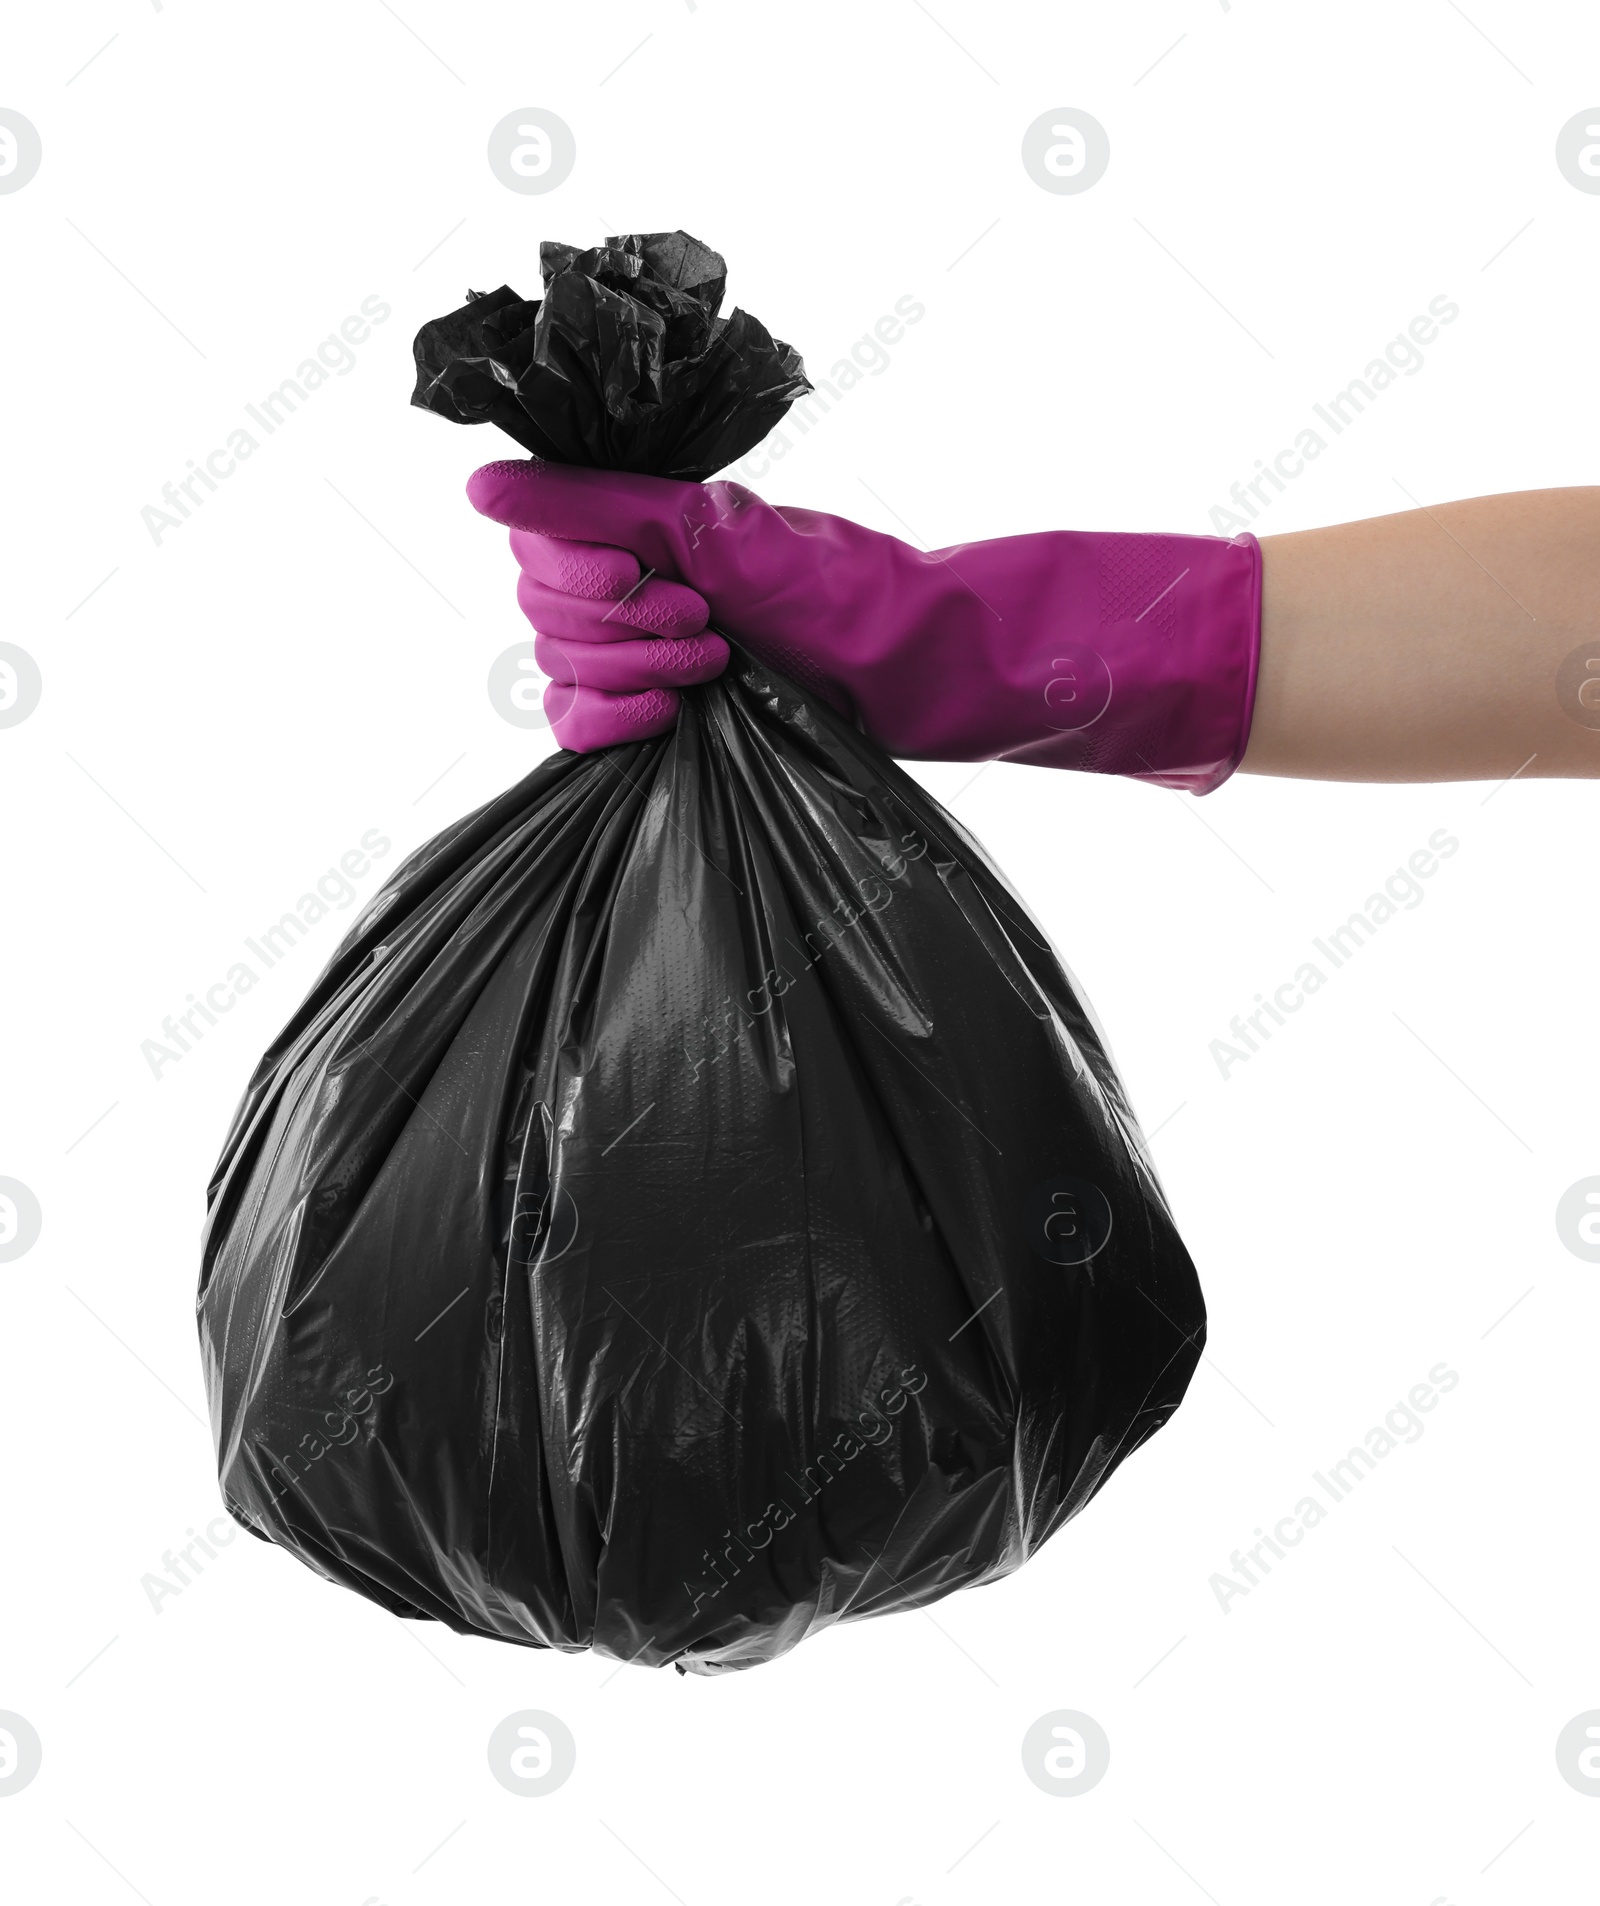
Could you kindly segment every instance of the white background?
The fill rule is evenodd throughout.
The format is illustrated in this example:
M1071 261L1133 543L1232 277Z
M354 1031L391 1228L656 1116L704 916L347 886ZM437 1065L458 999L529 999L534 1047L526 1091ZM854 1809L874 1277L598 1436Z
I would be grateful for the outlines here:
M403 1905L481 1899L1190 1902L1587 1900L1599 1806L1560 1779L1556 1733L1600 1698L1593 1501L1600 1271L1561 1245L1556 1200L1599 1166L1591 786L1575 782L1355 788L1238 778L1209 800L1013 767L917 770L983 839L1054 936L1103 1017L1205 1285L1213 1336L1184 1410L1015 1578L916 1614L833 1630L777 1664L712 1682L533 1653L395 1620L242 1536L155 1613L141 1579L219 1510L191 1310L205 1185L238 1093L343 929L328 919L195 1049L154 1079L140 1047L371 827L405 851L521 775L551 742L501 721L484 691L491 660L525 635L502 537L463 502L465 474L508 446L408 408L411 334L474 287L537 288L536 242L684 225L731 259L731 292L823 371L905 293L928 314L760 487L937 543L1056 526L1192 531L1440 293L1461 317L1253 526L1282 531L1489 491L1592 482L1599 205L1555 167L1556 131L1599 94L1600 19L1575 5L1429 0L1037 9L954 0L767 6L642 0L601 8L369 0L247 8L93 0L13 20L0 99L39 127L43 168L0 207L5 260L5 622L43 671L38 711L0 736L7 912L0 1169L39 1197L41 1240L0 1270L0 1701L42 1736L43 1771L0 1805L0 1881L12 1898ZM1442 826L1460 851L1265 1049L1223 1079L1208 1045ZM1223 1613L1208 1581L1443 1359L1460 1385L1270 1577ZM140 515L373 293L393 315L183 526L155 544ZM555 1711L578 1740L577 1773L549 1798L516 1798L489 1777L490 1728L526 1707ZM1054 1708L1088 1711L1111 1738L1110 1774L1081 1799L1045 1795L1022 1772L1023 1731ZM490 126L527 104L559 113L577 137L576 169L546 197L512 194L485 163ZM1023 128L1062 104L1092 112L1110 132L1110 171L1080 196L1041 191L1020 164Z

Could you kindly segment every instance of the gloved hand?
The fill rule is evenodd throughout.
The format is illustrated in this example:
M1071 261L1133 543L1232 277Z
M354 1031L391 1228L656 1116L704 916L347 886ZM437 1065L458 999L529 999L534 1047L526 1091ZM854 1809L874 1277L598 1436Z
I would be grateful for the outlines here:
M553 681L545 700L558 741L580 751L663 732L677 717L677 687L710 679L726 665L727 645L706 627L713 622L762 660L830 701L890 753L907 758L1016 761L1126 775L1196 792L1210 792L1238 765L1248 739L1260 639L1260 552L1256 539L1050 531L926 552L837 516L771 506L735 482L689 483L533 461L490 463L470 477L466 493L479 511L511 527L522 608L540 635L536 659Z

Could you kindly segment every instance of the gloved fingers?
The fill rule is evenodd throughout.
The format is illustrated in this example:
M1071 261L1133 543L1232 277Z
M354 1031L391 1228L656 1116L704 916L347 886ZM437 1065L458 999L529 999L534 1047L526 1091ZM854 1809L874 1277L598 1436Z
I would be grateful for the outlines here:
M508 527L564 539L614 545L639 551L635 533L642 525L672 523L686 502L698 494L701 486L660 478L553 463L536 458L498 461L481 467L469 477L465 493L475 509Z
M524 568L518 578L518 603L537 632L567 640L606 643L629 640L641 631L666 638L685 638L698 635L706 626L710 611L704 597L683 585L652 577L635 580L630 593L614 599L574 594L555 588Z
M621 599L637 586L642 572L638 559L628 550L591 542L579 542L514 528L510 532L510 548L520 567L545 585L571 595L612 601Z
M547 631L539 633L535 646L536 665L553 683L618 693L687 686L713 679L726 668L729 654L727 642L715 634L698 634L682 639L640 639L599 643L585 640L564 642Z
M700 570L708 554L714 558L727 539L727 527L747 508L763 508L759 499L736 484L722 482L709 485L532 460L494 462L475 471L466 485L467 498L479 512L512 528L567 540L617 546L633 552L646 567L671 578Z
M564 748L581 754L626 742L642 740L670 731L676 721L681 698L671 690L658 688L635 694L615 694L594 688L553 683L545 692L545 707L555 739Z

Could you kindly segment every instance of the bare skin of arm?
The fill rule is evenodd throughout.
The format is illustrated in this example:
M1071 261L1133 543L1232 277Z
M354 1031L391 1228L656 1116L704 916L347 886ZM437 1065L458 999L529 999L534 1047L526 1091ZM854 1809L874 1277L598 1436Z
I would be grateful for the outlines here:
M1600 777L1600 727L1587 727L1568 708L1600 723L1600 488L1584 487L1475 498L1327 528L1263 538L1262 642L1253 726L1241 769L1253 773L1329 780L1420 781L1554 777ZM1557 670L1584 644L1593 650L1592 683L1579 703L1572 682L1558 695Z

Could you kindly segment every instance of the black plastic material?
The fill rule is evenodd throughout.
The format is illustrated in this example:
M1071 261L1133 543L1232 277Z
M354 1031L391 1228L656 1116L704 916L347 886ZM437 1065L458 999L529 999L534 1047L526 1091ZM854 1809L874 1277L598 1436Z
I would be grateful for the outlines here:
M255 1073L211 1185L199 1317L225 1500L246 1525L390 1610L517 1642L713 1672L771 1659L830 1622L922 1605L1018 1566L1179 1404L1204 1342L1203 1300L1098 1029L1043 935L962 827L833 710L737 650L724 678L687 694L673 734L581 757L563 752L415 853L373 902Z
M726 274L723 258L683 232L615 237L590 252L547 240L540 248L544 301L526 301L508 287L470 297L466 305L424 327L414 343L418 376L412 402L460 423L495 422L531 453L547 459L698 481L739 458L765 436L797 398L811 389L799 356L742 309L719 318Z

